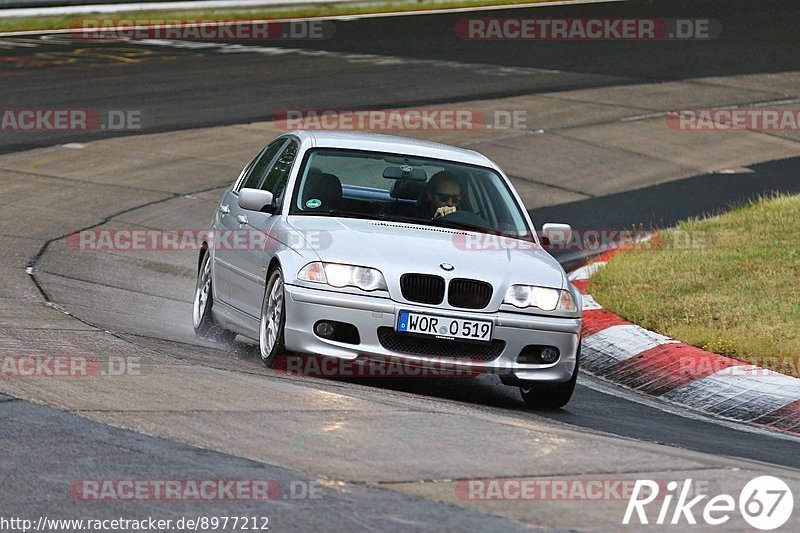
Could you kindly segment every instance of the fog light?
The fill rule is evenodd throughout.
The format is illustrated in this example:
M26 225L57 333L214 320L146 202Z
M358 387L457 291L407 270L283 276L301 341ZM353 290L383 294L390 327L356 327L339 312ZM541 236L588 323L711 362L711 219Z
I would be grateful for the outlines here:
M559 351L555 348L548 347L543 349L540 354L541 360L545 363L553 363L558 359L559 355Z
M316 324L314 329L316 334L321 337L326 338L331 338L334 334L334 326L329 322L321 321Z

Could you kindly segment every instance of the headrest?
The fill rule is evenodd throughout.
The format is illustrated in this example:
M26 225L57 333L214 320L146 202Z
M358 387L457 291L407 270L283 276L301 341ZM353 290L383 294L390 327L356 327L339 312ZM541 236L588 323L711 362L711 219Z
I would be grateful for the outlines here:
M332 174L319 172L308 176L304 189L302 200L303 207L307 209L313 209L330 210L339 208L342 198L342 187L341 182L338 177ZM316 199L319 202L308 203Z

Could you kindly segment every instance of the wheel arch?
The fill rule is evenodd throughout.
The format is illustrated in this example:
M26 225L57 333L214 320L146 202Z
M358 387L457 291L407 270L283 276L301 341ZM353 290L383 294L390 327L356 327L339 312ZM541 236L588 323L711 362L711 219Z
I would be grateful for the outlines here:
M270 261L266 269L266 278L268 279L272 271L278 266L283 271L282 263L278 257L274 256Z
M208 252L209 246L208 247L208 242L204 240L201 245L199 253L198 252L197 264L198 272L201 267L204 255Z

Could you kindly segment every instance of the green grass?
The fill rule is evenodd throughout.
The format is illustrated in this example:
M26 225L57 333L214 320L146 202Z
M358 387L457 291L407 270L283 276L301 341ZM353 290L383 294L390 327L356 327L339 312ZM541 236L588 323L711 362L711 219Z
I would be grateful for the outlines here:
M421 10L426 9L432 10L448 8L553 2L557 0L471 0L435 1L431 0L391 1L384 2L379 0L374 2L356 2L352 4L323 4L255 9L229 10L218 9L212 10L166 10L76 15L64 16L7 18L0 21L0 32L38 30L47 30L82 27L84 19L139 20L161 20L165 19L182 20L234 20L317 17L321 16Z
M603 307L639 325L701 348L799 377L800 343L800 196L777 196L758 201L711 219L685 221L654 242L620 254L592 278L590 291Z

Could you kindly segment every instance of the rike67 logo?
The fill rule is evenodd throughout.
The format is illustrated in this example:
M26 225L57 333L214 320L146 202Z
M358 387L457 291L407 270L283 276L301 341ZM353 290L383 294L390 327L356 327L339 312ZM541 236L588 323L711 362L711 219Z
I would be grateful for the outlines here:
M785 524L791 516L793 509L793 495L788 485L780 479L772 476L760 476L749 481L741 491L737 500L731 495L721 494L704 501L710 495L704 494L693 496L692 491L692 479L686 479L681 486L674 480L666 484L666 491L661 491L664 485L651 480L637 480L630 498L622 521L623 525L638 524L649 524L653 517L653 511L658 510L657 517L653 523L660 525L669 524L673 525L682 524L697 525L699 516L706 525L717 526L725 524L737 510L749 525L760 530L773 530ZM645 507L658 500L660 502L649 509L651 513L649 519Z

